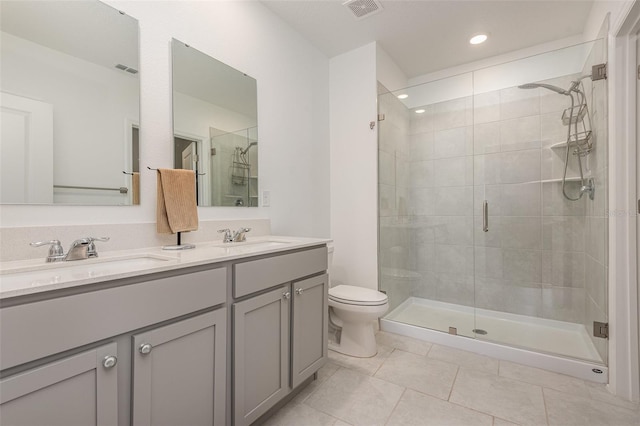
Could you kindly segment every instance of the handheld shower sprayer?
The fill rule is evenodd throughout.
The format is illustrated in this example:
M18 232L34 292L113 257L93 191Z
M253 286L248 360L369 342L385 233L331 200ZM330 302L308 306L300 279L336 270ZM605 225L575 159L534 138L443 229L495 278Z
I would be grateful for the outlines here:
M518 88L523 89L527 89L544 88L553 91L562 95L566 95L569 96L571 92L561 88L559 88L559 87L547 84L539 83L526 83L528 84L519 85Z
M591 75L584 75L573 81L568 90L553 85L542 83L528 83L517 86L521 89L528 89L543 88L565 96L569 97L571 101L571 106L564 111L562 118L563 123L568 126L567 131L565 163L562 181L562 192L565 198L571 201L579 201L586 192L593 201L594 196L595 186L593 178L586 179L583 173L583 167L581 157L587 155L593 149L590 141L591 135L590 125L586 126L582 119L586 116L588 122L589 120L585 94L581 89L582 80L591 77ZM571 147L575 148L574 154L577 158L581 185L579 194L577 198L573 198L567 194L566 190L567 174L569 159L569 154ZM582 123L582 133L578 128L578 123Z
M245 149L241 151L241 154L244 155L247 153L252 146L257 145L257 143L259 142L255 141L250 143L249 144Z

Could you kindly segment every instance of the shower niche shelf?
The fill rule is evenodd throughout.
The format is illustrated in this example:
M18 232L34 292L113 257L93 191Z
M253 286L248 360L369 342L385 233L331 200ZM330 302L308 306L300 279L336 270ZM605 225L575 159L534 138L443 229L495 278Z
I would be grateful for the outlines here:
M528 182L531 183L560 183L564 180L561 178L557 178L553 179L549 179L538 181ZM581 178L579 177L569 177L565 178L566 182L581 182Z
M581 132L576 135L571 135L571 138L569 142L569 147L579 147L584 150L591 150L591 141L592 131L588 130L590 131ZM549 146L550 149L566 149L567 145L567 141L562 141Z
M550 183L560 183L564 180L561 178L554 178L550 179L540 180L524 182L521 184L534 184L539 183L543 184ZM566 182L577 182L579 183L583 180L578 176L574 177L568 177L566 178Z

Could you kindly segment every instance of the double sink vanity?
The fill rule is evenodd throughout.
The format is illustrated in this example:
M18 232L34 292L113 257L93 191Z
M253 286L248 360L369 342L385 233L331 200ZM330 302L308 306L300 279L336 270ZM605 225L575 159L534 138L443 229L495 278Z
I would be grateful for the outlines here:
M42 260L4 262L0 271L0 400L3 424L20 425L44 424L55 425L162 425L250 425L312 378L327 359L327 299L328 285L326 240L282 237L255 237L241 243L202 243L192 250L173 252L157 248L106 253L97 258L70 262L46 263Z

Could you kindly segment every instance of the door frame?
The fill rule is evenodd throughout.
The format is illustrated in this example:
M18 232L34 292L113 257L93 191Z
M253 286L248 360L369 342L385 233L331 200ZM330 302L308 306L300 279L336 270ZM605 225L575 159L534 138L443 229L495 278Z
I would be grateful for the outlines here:
M175 137L188 140L196 143L196 153L198 156L198 172L204 175L199 176L196 177L198 184L198 206L211 206L211 195L210 174L209 161L204 161L205 156L204 154L209 151L209 146L205 146L205 144L209 144L208 137L187 132L181 131L175 131L172 140L172 152ZM175 157L172 164L175 164Z
M640 0L627 5L617 21L613 22L609 38L609 77L610 81L609 112L609 204L608 208L609 228L609 310L610 327L609 358L610 375L608 388L611 392L620 397L635 401L640 399L640 378L638 296L638 271L637 244L639 240L636 223L637 213L637 154L640 150L637 146L636 124L637 120L636 101L636 34L640 28Z

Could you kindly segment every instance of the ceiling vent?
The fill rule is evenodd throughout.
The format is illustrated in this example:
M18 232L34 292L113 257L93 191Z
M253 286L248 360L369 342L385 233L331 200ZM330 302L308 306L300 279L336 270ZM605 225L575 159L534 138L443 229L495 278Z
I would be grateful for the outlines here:
M118 64L114 67L120 70L125 71L132 74L137 74L138 72L138 70L132 68L122 64Z
M342 4L346 6L351 10L357 20L360 20L373 15L382 11L383 10L382 6L380 2L376 0L348 0Z

